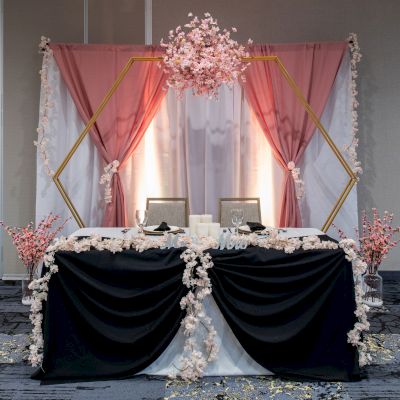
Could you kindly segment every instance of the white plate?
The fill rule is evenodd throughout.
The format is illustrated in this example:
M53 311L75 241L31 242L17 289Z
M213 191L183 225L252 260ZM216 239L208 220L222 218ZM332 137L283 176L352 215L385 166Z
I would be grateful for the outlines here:
M170 230L166 231L156 231L154 230L160 226L158 225L154 225L152 226L148 226L144 227L144 233L147 235L162 235L165 233L163 232L170 233L177 233L182 229L176 226L170 226Z

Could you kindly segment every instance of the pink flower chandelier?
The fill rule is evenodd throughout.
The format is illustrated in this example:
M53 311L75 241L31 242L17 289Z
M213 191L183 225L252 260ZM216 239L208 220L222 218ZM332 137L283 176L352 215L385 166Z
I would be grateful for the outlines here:
M221 31L215 19L208 13L204 13L205 19L200 19L189 12L188 16L194 18L182 29L181 25L170 31L168 36L169 42L165 43L161 39L161 46L165 48L164 65L164 70L168 75L167 85L175 89L178 98L182 98L183 92L190 87L195 95L206 95L210 98L218 98L218 89L223 84L227 84L230 88L239 78L244 81L244 72L249 63L242 63L242 57L248 57L244 47L230 37L231 33L238 31L233 27L229 30L225 29ZM248 44L253 43L249 38Z

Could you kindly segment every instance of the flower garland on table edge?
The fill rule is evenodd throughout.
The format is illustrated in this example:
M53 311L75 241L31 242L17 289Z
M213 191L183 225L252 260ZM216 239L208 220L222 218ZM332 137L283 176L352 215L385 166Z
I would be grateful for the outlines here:
M359 142L357 135L359 130L358 119L358 113L357 108L359 107L359 103L357 97L358 96L357 83L358 74L357 65L361 60L362 56L358 41L357 33L350 33L347 40L348 42L351 55L351 59L350 63L351 67L351 98L352 120L352 127L351 140L350 144L344 146L344 150L348 155L353 172L357 175L362 174L363 170L362 169L361 162L358 160L357 149Z
M38 148L39 154L44 166L45 173L50 177L54 176L54 172L50 166L50 162L47 150L47 145L49 140L46 136L49 124L49 110L54 107L54 104L51 97L53 92L48 79L49 63L53 56L53 51L49 48L50 39L42 35L39 45L39 53L43 55L42 69L39 72L41 79L41 90L42 96L40 101L39 118L37 133L38 135L37 140L34 141L34 145Z
M187 295L182 298L180 304L182 309L187 311L185 318L181 322L186 338L184 346L184 355L181 360L182 367L178 369L178 374L183 380L192 381L202 377L209 362L215 360L218 352L218 347L215 341L216 332L209 317L205 313L203 305L204 298L212 293L211 283L207 272L213 265L210 254L204 251L210 248L217 248L218 244L216 240L209 237L200 239L199 243L195 243L188 236L181 236L177 245L186 247L181 256L186 265L182 280L183 284L190 289ZM34 300L31 306L30 319L33 325L33 343L30 347L30 353L29 360L33 366L41 365L43 359L42 306L42 302L47 300L48 286L51 275L58 272L58 267L55 263L55 253L59 250L81 252L93 249L110 251L114 253L129 249L134 249L140 252L152 248L165 248L166 242L166 236L156 239L143 236L138 236L131 239L103 239L97 235L82 239L71 236L67 238L62 237L58 239L49 247L44 259L45 266L48 270L43 277L32 282L30 286L33 291ZM355 289L356 307L355 314L358 319L354 327L348 334L348 342L357 347L359 354L359 361L360 367L368 364L371 358L367 351L367 346L362 341L362 332L369 329L367 318L368 307L362 303L362 292L359 278L365 271L366 265L360 258L356 250L355 243L352 239L344 239L338 243L331 241L323 241L317 236L310 236L302 238L287 238L279 235L277 230L269 231L270 236L266 238L260 238L254 234L246 236L247 245L259 246L263 248L281 250L289 254L301 248L305 250L342 248L346 255L346 259L352 263L353 271L355 278ZM198 342L193 336L200 324L207 330L207 336L203 343L207 355L205 356Z
M202 376L209 362L215 359L218 352L218 347L214 340L216 333L211 320L205 313L202 302L211 292L211 283L206 270L212 267L211 256L204 253L204 250L216 246L217 242L212 238L202 238L199 243L193 243L189 237L181 236L178 242L178 247L187 247L180 257L186 262L182 282L191 290L181 300L181 308L187 311L185 318L181 321L186 339L184 348L186 355L181 359L182 367L177 369L181 371L179 375L185 380L195 380ZM44 265L47 270L44 276L32 282L29 287L33 290L33 300L30 317L33 327L33 342L30 348L29 360L33 366L41 365L43 358L43 347L44 343L42 328L43 317L42 312L42 302L47 300L48 284L52 275L58 272L58 267L55 263L55 252L60 251L74 251L78 253L93 249L110 251L114 253L129 249L134 249L139 252L154 248L165 248L167 240L166 234L160 238L149 238L142 235L129 239L103 239L98 235L94 235L88 238L80 238L72 236L59 238L48 248L44 260ZM204 357L198 344L192 337L200 323L206 328L208 333L204 343L205 349L208 355Z

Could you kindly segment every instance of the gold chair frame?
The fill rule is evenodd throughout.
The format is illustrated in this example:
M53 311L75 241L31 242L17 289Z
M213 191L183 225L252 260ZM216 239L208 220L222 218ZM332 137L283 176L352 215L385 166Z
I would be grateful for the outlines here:
M155 201L164 202L176 202L180 201L185 203L185 223L187 227L188 225L188 218L189 212L188 199L187 197L183 198L174 198L176 197L170 198L162 197L158 198L150 197L152 198L147 198L146 203L146 209L149 210L149 206L150 202L157 202Z
M259 222L261 223L261 202L259 197L238 197L236 198L220 198L219 201L219 222L221 222L222 214L222 203L226 201L227 203L228 201L235 202L242 202L251 201L256 202L258 211Z
M347 184L341 193L321 229L323 232L327 232L334 219L342 206L353 187L357 182L357 177L333 141L297 85L284 66L278 56L253 56L241 58L243 62L270 61L276 63L282 75L286 80L318 129L338 160L341 164L349 177ZM65 158L57 169L53 176L53 180L57 187L63 199L70 210L79 227L83 228L85 225L83 221L70 198L60 180L60 176L63 171L83 140L86 136L109 101L134 63L135 62L143 62L147 61L154 62L160 62L164 59L161 57L149 57L133 56L128 61L117 77L111 88L106 94L104 98Z

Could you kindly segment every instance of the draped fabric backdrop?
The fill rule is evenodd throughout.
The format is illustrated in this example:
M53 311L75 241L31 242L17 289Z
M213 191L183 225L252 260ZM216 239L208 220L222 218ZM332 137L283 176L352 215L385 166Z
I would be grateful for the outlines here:
M252 107L277 160L285 171L285 178L283 198L279 222L279 226L289 226L298 227L302 225L300 210L296 196L295 183L288 166L289 162L298 163L316 129L315 125L303 105L296 96L293 89L284 78L276 63L269 61L255 61L245 70L246 81L243 85L247 99ZM321 116L347 46L343 41L339 43L311 43L291 45L257 45L250 48L250 56L278 56L285 67L318 117Z
M144 208L146 197L169 197L188 196L192 213L209 213L218 218L218 197L255 196L261 198L263 223L276 226L280 221L282 197L285 180L285 171L275 157L255 114L246 99L240 86L236 84L233 90L221 87L219 101L209 100L203 97L195 97L187 90L183 100L178 101L171 89L160 104L144 136L125 163L119 175L125 194L128 225L134 226L134 212L136 208ZM344 188L347 176L318 131L312 138L298 164L301 168L306 191L304 199L300 201L303 226L321 227L340 192ZM87 226L100 226L103 220L104 206L103 196L104 188L98 184L104 165L91 137L86 138L79 148L61 176L61 180ZM85 125L56 62L53 58L49 67L49 81L54 91L52 99L55 105L50 111L49 157L54 166L58 166L83 129ZM321 118L325 127L340 149L351 140L350 66L347 52L341 64ZM56 187L44 173L41 162L38 156L36 220L51 211L66 217L70 215ZM357 226L357 190L353 190L335 221L351 235L353 226ZM64 230L65 235L76 229L76 224L73 220Z
M97 148L107 164L117 159L122 168L142 139L160 104L165 94L164 89L166 78L161 68L155 62L135 62L110 100L97 119L90 133ZM117 76L132 55L154 57L158 56L162 53L159 48L151 46L134 46L84 45L52 44L51 48L63 78L84 122L88 122L113 84ZM118 172L112 177L112 202L106 206L103 222L104 226L127 226L126 208L123 188Z

